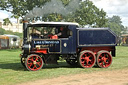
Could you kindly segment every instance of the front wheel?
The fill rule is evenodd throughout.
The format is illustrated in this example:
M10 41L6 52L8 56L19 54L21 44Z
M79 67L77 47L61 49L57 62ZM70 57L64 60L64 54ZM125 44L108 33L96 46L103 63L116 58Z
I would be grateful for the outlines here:
M26 58L22 56L21 59L21 64L25 67L26 67L25 64L25 60Z
M38 56L40 55L34 54L32 54L28 56L25 62L25 65L27 69L31 71L35 71L40 70L43 66L44 63L42 57Z

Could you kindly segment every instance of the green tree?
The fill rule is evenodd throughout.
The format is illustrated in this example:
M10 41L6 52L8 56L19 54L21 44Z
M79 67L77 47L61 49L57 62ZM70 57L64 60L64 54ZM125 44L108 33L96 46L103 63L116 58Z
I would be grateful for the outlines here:
M20 20L19 22L19 16L15 15L12 15L11 18L15 17L13 18L17 19L17 22L18 26L17 27L19 31L20 27L19 29Z
M122 34L127 34L128 32L128 27L124 27L124 31L123 29Z
M64 16L60 14L52 13L54 14L48 14L43 17L43 21L62 21L75 22L79 23L83 28L86 24L87 25L94 27L106 27L106 23L107 21L106 16L106 12L104 12L102 8L101 10L99 9L94 5L93 4L91 1L87 0L83 2L80 2L80 8L79 8L74 12L73 13L66 16ZM67 6L69 4L69 0L62 0L65 6Z
M58 22L63 20L64 19L62 15L61 14L53 13L51 14L46 15L42 18L44 22L45 21L53 21Z
M0 4L1 2L0 7L1 10L5 10L12 13L13 14L17 16L22 17L31 10L35 7L39 7L43 5L47 2L51 0L0 0Z
M5 30L1 28L0 29L0 35L3 35L5 32Z
M83 28L85 25L89 25L93 27L105 27L105 23L107 22L106 16L106 12L102 11L104 10L102 8L101 10L96 7L93 3L92 1L86 0L83 2L81 2L80 7L76 12L74 17L73 15L74 18L75 16L75 21L78 22Z
M70 21L79 23L82 26L89 25L95 27L105 27L105 24L107 20L105 17L106 17L106 12L102 11L104 10L102 8L101 10L96 7L91 1L87 0L84 1L80 0L82 2L78 5L80 5L80 8L75 12L71 14L66 16L61 16L63 15L54 13L45 15L42 20L47 21ZM40 7L44 5L45 5L45 3L50 1L52 0L1 0L0 3L1 3L0 6L1 9L4 10L11 12L13 14L15 14L13 16L23 17L27 13L35 7ZM61 0L65 7L68 5L71 0ZM35 18L35 20L39 19L37 18L39 17Z
M11 30L6 30L2 28L0 28L0 35L7 34L16 35L22 38L22 33L15 32L9 31Z
M47 2L51 0L0 0L0 4L1 2L0 7L1 10L5 10L12 13L14 17L14 18L19 19L17 18L22 17L22 19L25 14L26 16L26 12L27 13L35 7L39 7L43 5Z
M3 25L7 25L7 27L10 23L12 26L11 20L10 22L9 18L7 18L3 19L3 22L4 20Z
M110 18L108 18L108 21L107 26L113 31L118 35L116 36L121 36L121 33L126 31L126 30L122 24L121 18L118 16L114 16Z
M17 19L17 23L19 23L19 16L15 15L12 15L11 18L13 18Z

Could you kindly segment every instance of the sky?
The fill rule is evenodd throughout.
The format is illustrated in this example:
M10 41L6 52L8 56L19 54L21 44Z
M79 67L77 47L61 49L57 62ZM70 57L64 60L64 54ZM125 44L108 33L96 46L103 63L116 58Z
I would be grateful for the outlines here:
M10 19L12 23L13 22L16 22L16 19L12 18L9 17L13 16L12 15L11 13L6 11L0 10L0 22L3 22L3 19L7 18L11 18Z
M122 23L124 26L128 26L128 0L89 0L93 2L95 6L101 9L103 8L103 9L107 14L108 17L112 17L114 15L120 16L121 18Z
M114 15L120 16L122 21L122 23L124 26L128 26L128 0L89 0L91 1L95 4L93 5L97 5L95 6L99 8L99 9L103 8L103 9L107 14L108 17L112 17ZM2 10L0 10L0 21L1 21L6 18L11 16L12 14ZM13 22L16 22L16 19L13 18L9 19Z

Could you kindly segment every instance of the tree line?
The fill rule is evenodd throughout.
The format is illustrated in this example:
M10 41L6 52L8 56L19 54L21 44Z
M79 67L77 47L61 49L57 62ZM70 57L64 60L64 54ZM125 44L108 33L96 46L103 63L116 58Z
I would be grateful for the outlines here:
M17 32L13 32L9 30L6 30L0 27L0 35L8 34L20 36L18 37L22 38L22 33Z

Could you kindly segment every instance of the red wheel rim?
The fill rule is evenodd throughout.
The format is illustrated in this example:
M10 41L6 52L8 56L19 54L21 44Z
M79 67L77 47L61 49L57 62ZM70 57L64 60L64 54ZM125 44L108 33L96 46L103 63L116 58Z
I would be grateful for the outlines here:
M42 68L43 62L41 57L37 55L31 55L33 56L29 56L27 60L27 65L28 69L32 70L33 71L40 70L38 69Z
M90 67L94 66L95 62L95 57L93 53L89 52L84 52L80 57L80 62L82 67L86 68L90 68Z
M106 68L110 66L112 62L112 55L111 57L110 53L106 52L101 52L98 56L97 58L98 66L104 68Z

